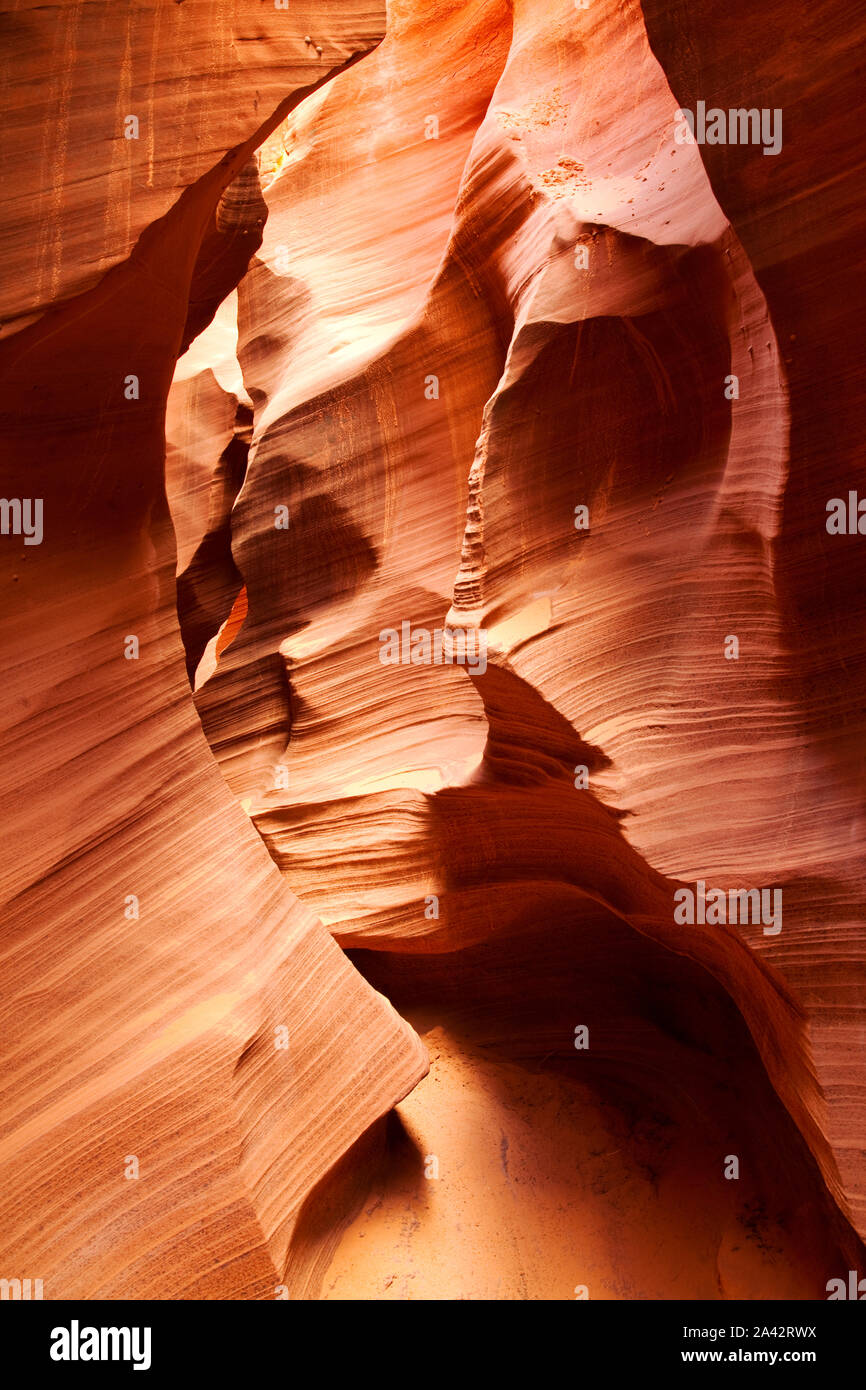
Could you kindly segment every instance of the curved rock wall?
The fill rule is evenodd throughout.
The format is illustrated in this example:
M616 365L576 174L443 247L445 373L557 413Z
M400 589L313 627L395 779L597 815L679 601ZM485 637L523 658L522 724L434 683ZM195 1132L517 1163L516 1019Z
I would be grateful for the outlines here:
M303 12L223 5L217 18L189 0L118 25L98 7L66 6L60 99L72 103L55 186L8 192L14 210L54 208L36 245L18 246L2 361L11 495L41 489L47 525L39 552L7 545L7 817L11 826L5 969L12 1008L4 1259L44 1268L57 1296L408 1298L817 1298L831 1277L864 1265L862 698L860 537L828 533L826 502L855 488L856 191L848 115L856 106L850 26L836 5L807 20L815 61L810 90L773 5L738 15L672 0L393 2L386 17L328 3ZM128 83L166 139L141 191L124 164L73 175L126 88L80 107L91 72L74 37L85 23L131 53ZM681 107L781 110L781 149L683 140ZM706 921L707 896L731 909L755 891L764 917ZM22 108L21 150L47 138L47 110ZM76 1212L48 1231L34 1216L36 1182L51 1210Z

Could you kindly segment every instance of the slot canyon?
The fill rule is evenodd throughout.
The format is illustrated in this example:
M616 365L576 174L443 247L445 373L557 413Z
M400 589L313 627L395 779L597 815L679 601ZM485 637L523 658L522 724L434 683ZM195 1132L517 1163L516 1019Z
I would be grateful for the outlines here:
M2 508L2 820L0 1277L42 1279L46 1300L826 1300L832 1280L866 1276L866 517L858 530L864 375L862 60L866 15L837 1L582 0L62 0L0 9Z

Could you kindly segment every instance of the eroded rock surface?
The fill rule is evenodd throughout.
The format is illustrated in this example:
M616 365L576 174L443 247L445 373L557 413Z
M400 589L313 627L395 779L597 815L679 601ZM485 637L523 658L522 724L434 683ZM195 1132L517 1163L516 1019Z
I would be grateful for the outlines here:
M173 1282L150 1296L273 1297L346 1298L822 1298L828 1279L864 1263L862 538L828 534L825 503L857 484L851 445L856 199L845 121L855 76L840 5L813 22L815 126L797 119L796 65L773 5L739 16L663 0L576 8L571 0L392 3L383 42L302 100L287 93L375 41L374 21L343 6L312 7L302 35L325 34L321 58L264 5L253 120L245 48L225 91L199 89L221 108L178 176L157 160L152 189L88 252L99 216L70 194L70 250L14 326L128 255L100 284L14 334L4 348L17 475L67 519L14 568L9 781L18 816L8 969L17 989L12 1149L49 1165L52 1202L78 1202L80 1232L64 1247L23 1223L20 1188L8 1198L15 1251L58 1267L58 1291L148 1294L158 1256ZM678 107L706 104L784 109L781 150L679 141ZM768 889L774 918L691 922L677 906L712 893ZM109 1256L81 1247L97 1209L120 1224L133 1191L138 1221ZM163 1232L196 1219L212 1232L208 1275ZM122 1157L143 1150L162 1168L158 1192L122 1182ZM475 662L433 661L441 632L473 635ZM61 1163L70 1143L94 1169L87 1193ZM843 160L826 221L821 149ZM385 663L387 632L433 636ZM214 53L191 49L177 70L216 73ZM31 1031L48 1003L53 1027L34 1059ZM147 383L137 403L122 400L127 370ZM124 893L139 895L140 920L123 919ZM139 662L123 661L126 634L140 636ZM98 959L100 984L74 986Z

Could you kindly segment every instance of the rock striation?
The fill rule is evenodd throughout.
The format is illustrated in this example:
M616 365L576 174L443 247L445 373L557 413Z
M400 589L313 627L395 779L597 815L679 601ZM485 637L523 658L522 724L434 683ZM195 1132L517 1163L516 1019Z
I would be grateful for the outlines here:
M15 11L4 100L15 113L6 190L13 234L1 368L9 495L44 498L45 536L37 550L4 535L6 905L2 974L10 1020L1 1151L3 1266L42 1271L53 1297L640 1299L824 1298L828 1279L865 1267L862 536L830 530L827 503L856 489L857 219L853 22L835 2L806 17L811 77L776 8L601 0L393 0L386 15L332 2L293 8L159 4L126 20L70 1L52 38L42 11ZM18 98L51 47L62 62L34 104ZM52 103L66 116L52 180L42 173ZM698 105L725 116L726 144L695 139ZM84 56L84 34L107 61L97 80ZM122 121L141 109L137 147Z

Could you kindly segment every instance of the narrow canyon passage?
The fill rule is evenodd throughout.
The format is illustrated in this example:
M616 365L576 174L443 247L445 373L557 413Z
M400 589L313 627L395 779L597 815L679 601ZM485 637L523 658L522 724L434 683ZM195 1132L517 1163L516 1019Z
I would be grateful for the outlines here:
M862 1260L862 1244L830 1203L814 1161L766 1079L758 1054L731 1002L703 970L653 945L604 913L550 914L519 934L447 955L408 957L392 952L352 952L353 962L417 1029L431 1053L431 1073L396 1110L404 1129L392 1128L363 1199L322 1278L318 1296L328 1298L732 1299L820 1299L827 1279ZM589 1028L587 1051L573 1047L576 1026ZM739 1180L726 1179L736 1155Z
M566 771L576 756L603 761L511 674L495 668L479 680L491 725L484 761L468 785L429 795L437 861L448 867L435 916L420 935L398 911L366 918L364 933L375 949L349 949L351 961L414 1027L430 1051L431 1072L304 1204L285 1272L293 1298L480 1299L813 1299L839 1268L857 1268L864 1254L860 1239L835 1206L802 1135L774 1091L742 1014L724 988L688 954L700 949L684 932L666 948L651 938L662 917L652 898L670 893L628 847L610 810L576 795ZM341 853L354 867L354 892L372 894L388 865L387 812L342 816ZM320 875L305 872L321 856L308 850L284 863L303 896L306 877L319 912L328 906ZM778 1033L789 1071L796 1072L802 1024L788 1002ZM291 835L322 845L330 823L314 815L293 818ZM745 992L768 984L735 956L731 976ZM616 914L597 901L613 883L621 894ZM641 932L622 920L630 894ZM757 1007L766 1027L774 1015L765 998Z
M802 949L816 909L814 868L847 877L805 827L816 786L777 587L774 546L787 476L789 400L783 353L752 263L717 202L701 162L668 131L675 104L635 7L580 32L581 57L608 44L593 100L561 64L578 40L564 6L554 19L528 4L513 13L510 48L491 48L448 94L450 118L404 198L404 124L424 111L423 64L406 87L389 93L378 158L345 136L344 108L369 110L382 72L419 39L417 15L327 98L287 121L278 166L263 177L264 237L220 330L185 369L168 404L173 515L196 486L210 502L183 522L179 612L202 725L225 778L290 886L388 999L433 1045L432 1074L358 1147L355 1167L340 1159L302 1210L283 1274L295 1297L569 1297L586 1285L592 1297L815 1298L838 1267L859 1267L861 1244L838 1207L846 1149L828 1137L826 1050L800 1003L822 965ZM727 889L773 881L789 906L781 943L752 923L715 930L677 925L673 890L706 874ZM421 656L383 665L386 631L437 632L443 623L487 630L488 668L474 676ZM471 1223L472 1188L500 1191L512 1113L533 1137L518 1165L547 1237L524 1227L512 1184L507 1273L495 1200ZM611 77L612 53L640 53L656 146L630 122ZM372 193L395 206L378 236L358 232L346 209ZM589 1134L625 1164L623 1182L596 1193ZM462 1225L485 1233L483 1259L467 1238L464 1291L444 1273ZM556 82L531 46L551 24L559 44ZM497 1001L480 1002L513 953L522 965ZM451 1182L423 1173L452 1135ZM385 1141L394 1145L394 1190L373 1157ZM616 1236L621 1202L635 1236L628 1257ZM227 487L229 454L243 438L246 466ZM347 1231L333 1243L361 1189L373 1194ZM562 1257L532 1262L563 1226ZM725 660L728 631L748 655L741 668ZM454 21L467 44L484 6ZM566 156L569 131L592 153L583 163ZM547 1130L560 1102L567 1116L559 1140ZM592 1277L570 1269L582 1241ZM500 1014L491 1039L473 1013ZM448 988L462 978L468 1018ZM574 1048L578 1026L589 1027L590 1047ZM748 380L744 400L723 384Z
M1 204L0 415L4 445L0 540L0 776L5 850L0 867L0 1291L34 1279L48 1300L824 1301L836 1279L866 1295L866 511L859 427L866 407L860 127L864 22L839 0L788 10L776 0L286 0L62 0L52 6L17 3L0 17ZM726 139L703 139L714 102Z

